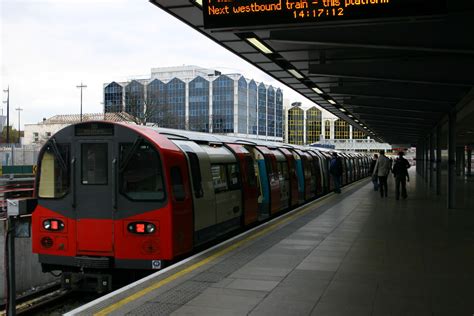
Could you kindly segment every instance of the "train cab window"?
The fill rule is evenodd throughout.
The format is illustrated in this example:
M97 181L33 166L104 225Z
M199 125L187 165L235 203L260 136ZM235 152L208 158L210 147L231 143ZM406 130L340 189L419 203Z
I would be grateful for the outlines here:
M228 190L227 179L226 166L222 164L216 165L218 164L214 165L211 165L211 173L213 181L214 189L216 193L226 191Z
M69 162L70 149L69 145L61 144L57 144L54 142L49 142L40 159L40 172L38 192L38 196L41 198L60 198L65 196L69 189L69 184L70 170L68 162Z
M170 171L171 175L171 183L173 195L176 201L184 201L186 196L182 177L181 171L179 167L173 166Z
M107 184L108 168L108 143L85 143L81 145L82 173L81 183L84 185L102 185Z
M129 144L121 144L120 149L120 193L133 200L165 200L165 194L163 180L163 171L159 155L152 145L144 141L140 141L133 145Z
M229 164L228 163L227 168L229 183L229 190L233 190L241 188L240 187L240 182L239 180L240 178L238 165L236 164Z

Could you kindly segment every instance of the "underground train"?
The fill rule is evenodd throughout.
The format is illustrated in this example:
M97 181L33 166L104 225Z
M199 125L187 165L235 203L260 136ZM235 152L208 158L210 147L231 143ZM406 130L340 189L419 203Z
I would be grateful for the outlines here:
M32 251L38 254L44 272L61 271L65 287L87 281L97 285L97 291L110 290L112 275L116 272L159 269L191 253L194 249L231 233L257 224L332 191L334 187L329 175L330 152L320 149L187 131L157 128L122 123L100 122L86 122L69 126L59 131L44 145L39 154L36 184L37 205L32 215ZM341 154L343 165L343 185L368 176L370 158L361 154Z

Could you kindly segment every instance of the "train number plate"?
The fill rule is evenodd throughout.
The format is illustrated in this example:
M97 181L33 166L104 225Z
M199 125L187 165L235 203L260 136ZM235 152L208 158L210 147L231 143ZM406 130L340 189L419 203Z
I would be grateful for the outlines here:
M152 269L161 269L161 260L152 260Z

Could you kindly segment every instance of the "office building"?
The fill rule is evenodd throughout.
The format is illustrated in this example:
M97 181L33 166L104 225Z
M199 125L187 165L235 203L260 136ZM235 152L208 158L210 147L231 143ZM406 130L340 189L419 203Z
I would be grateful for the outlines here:
M279 141L283 141L283 95L282 90L247 78L240 74L224 74L213 69L207 69L194 66L152 68L150 78L142 79L135 79L124 82L113 82L104 84L104 112L117 112L124 111L137 117L144 123L156 126L222 134Z

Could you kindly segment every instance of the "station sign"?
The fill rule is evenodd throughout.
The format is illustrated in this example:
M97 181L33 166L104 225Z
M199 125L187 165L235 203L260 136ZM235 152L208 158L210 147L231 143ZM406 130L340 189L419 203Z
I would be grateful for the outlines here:
M315 22L321 22L398 17L419 16L446 14L446 0L203 0L204 27L209 29L216 28L222 28L265 25L267 26L274 25Z

